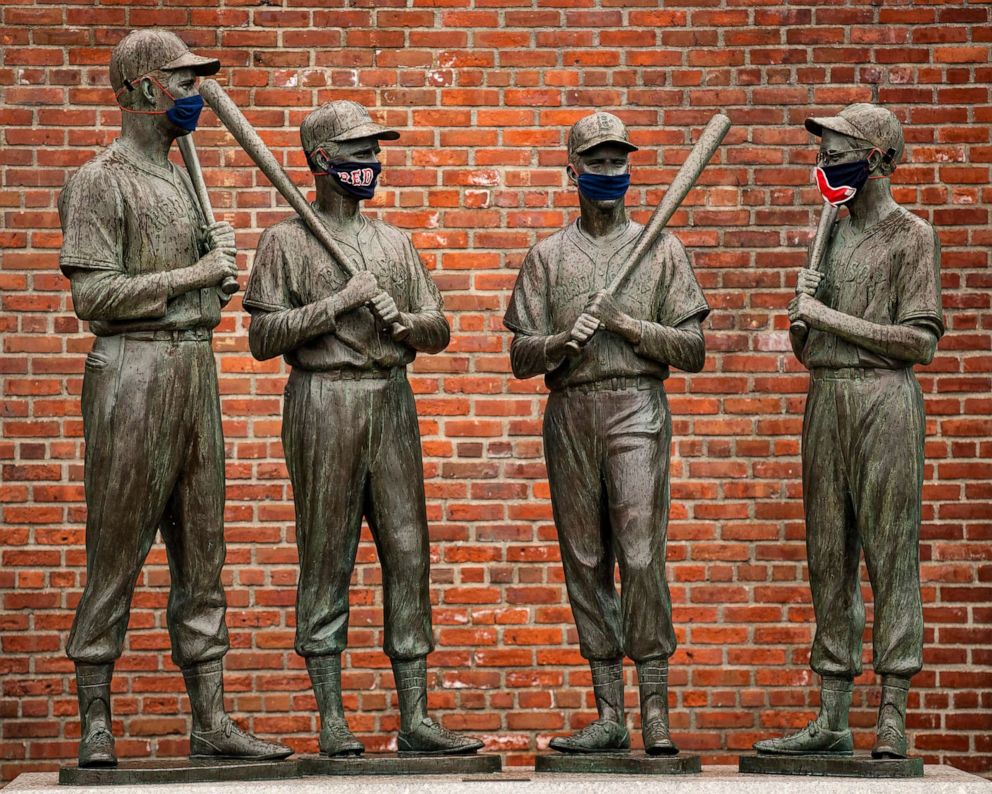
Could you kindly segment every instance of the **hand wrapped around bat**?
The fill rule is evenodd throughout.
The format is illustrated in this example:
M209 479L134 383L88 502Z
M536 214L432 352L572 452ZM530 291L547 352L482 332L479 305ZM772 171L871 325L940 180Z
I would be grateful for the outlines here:
M811 328L816 328L823 312L826 308L823 303L803 292L796 295L788 305L788 313L791 324L799 321L804 323Z
M613 296L609 292L602 290L592 294L584 309L584 313L598 320L603 328L620 336L635 344L640 341L640 323L624 311Z
M816 292L823 278L823 274L819 271L807 268L801 268L798 274L796 290L796 294L805 294L811 297L815 297Z
M395 322L400 321L400 313L394 300L386 291L381 291L372 298L370 307L375 315L387 328Z

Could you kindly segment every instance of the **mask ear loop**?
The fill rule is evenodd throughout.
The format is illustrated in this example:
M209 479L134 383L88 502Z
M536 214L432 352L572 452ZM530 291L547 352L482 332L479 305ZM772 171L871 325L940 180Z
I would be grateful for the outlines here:
M880 165L889 165L894 159L896 152L894 148L890 148L883 154L880 148L874 146L868 153L869 158L871 153L877 151L882 155ZM868 179L877 179L888 178L891 174L881 174L874 176L869 176Z
M324 175L326 176L332 174L331 170L316 170L316 162L313 158L313 155L318 153L323 156L328 163L333 167L331 162L331 158L325 150L321 147L317 147L308 155L311 166L311 172L315 175Z
M119 91L115 93L115 100L121 110L125 112L142 115L164 115L168 110L137 110L124 107L120 102L120 97L124 91L132 92L138 87L134 83L147 78L155 83L166 96L175 103L175 99L168 91L153 75L149 73L136 78L134 82L128 78L123 81L123 86Z

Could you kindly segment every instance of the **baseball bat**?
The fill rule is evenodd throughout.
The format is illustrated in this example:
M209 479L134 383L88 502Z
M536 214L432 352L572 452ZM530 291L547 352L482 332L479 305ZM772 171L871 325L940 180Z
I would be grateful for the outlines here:
M196 150L192 138L192 134L187 134L177 139L179 149L194 189L195 194L207 224L215 224L215 218ZM219 289L227 295L232 295L240 289L236 278L228 276L222 282Z
M621 266L616 276L605 291L614 295L634 270L645 253L652 247L699 178L729 130L732 122L726 115L718 113L711 118L643 230L636 244ZM572 353L580 353L582 346L573 339L565 347Z
M199 86L199 92L224 125L272 184L298 214L310 231L324 247L338 266L351 278L357 273L348 256L340 248L327 228L244 115L219 84L214 79L204 79ZM409 335L409 330L399 322L394 322L389 330L393 339L400 340Z
M838 211L838 207L833 205L828 202L824 202L815 236L811 246L807 265L808 269L820 271L829 243ZM806 323L799 319L789 325L791 333L803 334L808 333L809 329Z

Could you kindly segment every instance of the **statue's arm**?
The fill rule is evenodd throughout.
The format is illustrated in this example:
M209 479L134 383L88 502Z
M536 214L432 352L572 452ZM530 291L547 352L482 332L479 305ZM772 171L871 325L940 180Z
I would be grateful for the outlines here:
M336 318L343 303L340 292L299 308L269 310L254 304L248 307L251 317L249 328L249 345L252 355L259 360L265 360L286 354L317 337L335 332Z
M539 375L544 375L560 366L567 356L566 344L572 339L569 331L553 335L530 335L516 332L511 343L510 354L512 372L517 379L525 379Z
M640 321L639 340L634 345L635 350L640 356L674 366L686 372L700 372L705 364L705 341L698 315L686 320L676 326L666 326L652 321Z
M876 323L835 310L805 295L801 295L794 301L799 318L805 319L809 326L823 332L831 333L848 342L878 354L912 364L926 364L933 360L939 336L929 325L909 322L900 324Z

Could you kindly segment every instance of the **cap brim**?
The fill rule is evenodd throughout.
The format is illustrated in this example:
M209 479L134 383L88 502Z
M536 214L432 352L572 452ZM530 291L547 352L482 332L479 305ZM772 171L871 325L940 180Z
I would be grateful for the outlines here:
M366 122L350 129L330 139L335 142L340 142L369 137L386 140L396 140L400 138L400 133L373 122Z
M623 139L607 134L592 139L573 151L576 154L581 154L589 150L605 143L613 143L622 147L628 152L638 151L638 147Z
M829 130L853 138L861 140L867 140L862 132L842 117L836 116L834 117L815 117L806 119L805 124L805 128L811 133L821 138L824 130Z
M209 58L197 55L188 51L187 52L161 67L160 70L165 71L173 71L186 68L191 68L197 76L206 76L216 74L220 68L220 63L218 59L214 58Z

